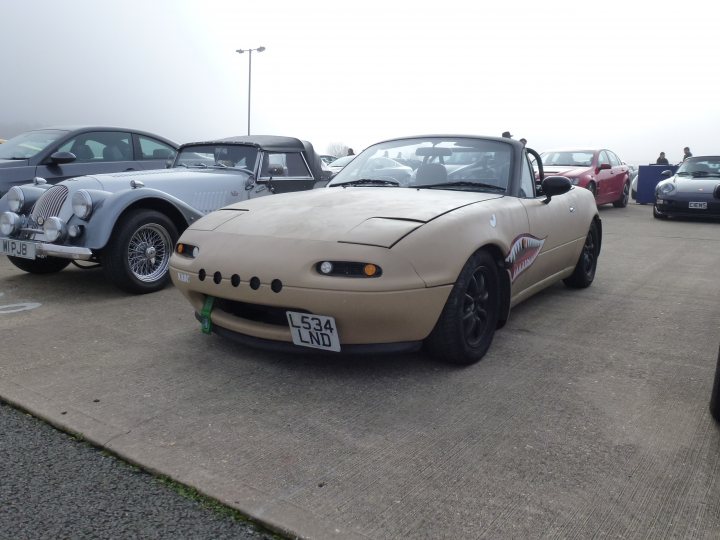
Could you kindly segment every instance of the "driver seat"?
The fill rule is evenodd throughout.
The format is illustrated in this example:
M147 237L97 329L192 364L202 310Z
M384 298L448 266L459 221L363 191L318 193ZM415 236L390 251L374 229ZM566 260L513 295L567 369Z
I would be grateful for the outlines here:
M423 164L417 170L414 185L428 185L447 182L448 177L445 166L437 163Z

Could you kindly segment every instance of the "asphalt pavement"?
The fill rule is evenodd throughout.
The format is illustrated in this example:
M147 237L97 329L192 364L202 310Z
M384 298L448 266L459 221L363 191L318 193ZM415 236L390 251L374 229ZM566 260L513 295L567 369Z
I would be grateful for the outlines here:
M278 354L241 347L216 336L203 335L189 305L173 287L150 295L132 296L113 289L98 270L67 269L55 275L31 276L0 259L0 398L65 431L76 434L149 473L174 479L285 535L313 539L504 538L718 538L720 529L720 428L708 412L720 336L720 223L653 220L651 207L632 204L627 208L602 207L603 248L594 285L578 292L556 284L516 307L482 362L465 368L445 365L420 354L349 357ZM93 522L92 499L75 499L75 484L86 476L82 457L78 468L44 479L23 474L1 495L6 514L22 515L6 503L23 498L40 500L50 484L72 495L68 503L49 508L43 520L74 523L78 514ZM93 485L119 483L101 469L87 475ZM153 512L152 497L142 497L127 513ZM39 466L18 464L31 472L44 469L53 458L41 458ZM75 537L56 527L47 536ZM211 528L193 537L222 537ZM23 519L32 520L36 512L30 509Z
M0 402L0 538L10 540L81 538L100 538L277 540L278 536L250 524L210 501L193 493L183 496L184 486L175 486L96 448L77 438L59 431L31 415Z

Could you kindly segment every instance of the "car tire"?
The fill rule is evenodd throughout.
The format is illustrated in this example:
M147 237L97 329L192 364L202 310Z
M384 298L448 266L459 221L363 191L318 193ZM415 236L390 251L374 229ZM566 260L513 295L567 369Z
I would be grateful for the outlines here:
M467 261L450 293L442 312L433 330L427 339L426 344L431 354L440 360L454 364L469 365L481 360L490 347L498 321L500 306L500 284L497 263L487 251L482 250L477 252Z
M627 206L629 199L630 185L626 182L623 187L623 191L620 198L618 200L613 202L613 206L617 208L624 208Z
M34 260L10 256L8 256L9 261L18 268L26 272L36 274L47 274L59 272L69 265L71 261L68 259L53 257L39 258Z
M656 205L653 205L653 217L657 219L660 219L665 220L669 217L667 215L663 213L658 210Z
M596 272L600 241L598 227L594 220L591 224L582 249L580 255L573 272L569 277L563 280L566 286L573 288L586 288L592 283Z
M124 291L137 294L151 293L163 289L169 282L169 260L179 235L173 222L165 215L154 210L139 209L129 212L119 220L101 258L104 271L108 280Z

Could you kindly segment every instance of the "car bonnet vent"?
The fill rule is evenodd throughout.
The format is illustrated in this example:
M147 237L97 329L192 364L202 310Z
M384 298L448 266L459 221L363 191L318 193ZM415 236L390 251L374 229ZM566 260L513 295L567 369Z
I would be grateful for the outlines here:
M67 198L69 190L65 185L58 185L50 188L37 200L31 212L31 218L36 221L40 217L44 219L58 215L62 206Z

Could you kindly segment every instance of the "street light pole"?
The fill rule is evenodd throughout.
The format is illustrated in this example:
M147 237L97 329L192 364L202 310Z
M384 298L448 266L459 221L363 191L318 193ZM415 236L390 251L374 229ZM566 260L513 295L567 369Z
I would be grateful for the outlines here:
M251 93L252 53L253 51L257 51L259 53L265 50L265 46L259 46L261 47L246 49L239 49L235 51L240 54L245 52L249 52L248 75L248 106L247 121L248 123L247 134L250 135L250 124L251 102Z

